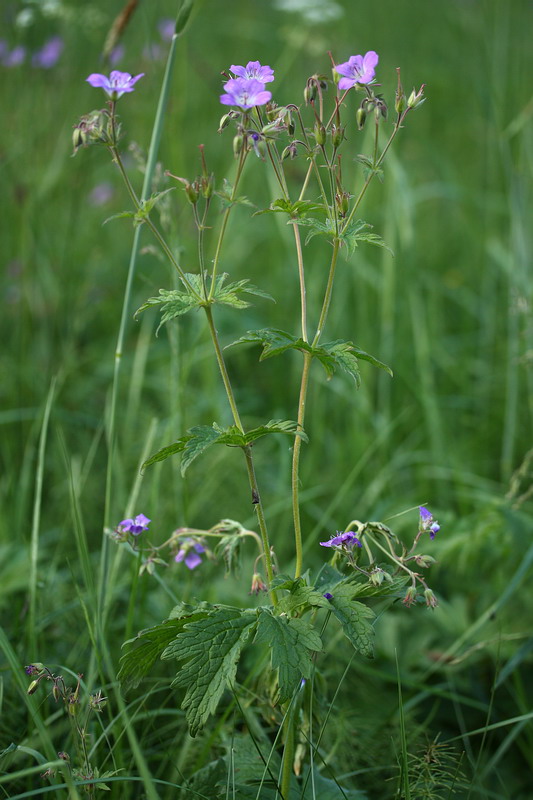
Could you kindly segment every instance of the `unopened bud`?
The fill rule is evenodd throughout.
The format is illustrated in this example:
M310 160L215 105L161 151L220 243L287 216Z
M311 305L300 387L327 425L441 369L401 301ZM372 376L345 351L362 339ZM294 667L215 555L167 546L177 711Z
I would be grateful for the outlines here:
M375 567L370 574L369 579L372 584L376 586L380 586L384 581L388 582L392 582L392 578L390 574L383 569L379 567Z
M415 555L415 561L418 566L425 568L427 568L434 564L436 560L432 556L428 555L420 555Z
M344 132L345 128L339 125L334 124L331 129L332 143L336 149L340 147L344 138Z
M296 142L293 142L283 149L281 156L281 159L284 160L288 158L293 159L297 156L297 147Z
M267 587L263 580L261 575L258 573L254 573L252 579L250 594L258 594L261 592L267 592Z
M425 85L424 83L417 92L414 88L407 102L408 109L413 109L417 107L422 104L425 100L423 93Z
M358 129L361 130L363 129L366 121L367 114L364 108L361 107L356 110L356 121Z
M304 98L306 105L310 104L316 99L317 93L317 86L313 79L309 79L304 90Z
M37 680L32 681L29 686L27 690L27 695L32 695L37 690L39 683L39 679L35 679Z
M338 212L340 217L345 217L349 207L349 201L350 195L345 192L340 192L335 195L336 204Z
M54 684L52 691L53 698L57 703L61 698L61 693L59 688L57 684Z
M242 135L240 133L234 137L233 142L233 152L235 157L239 157L243 149L244 140Z
M314 134L317 144L321 146L325 145L326 139L326 129L322 123L316 122L314 128Z
M407 607L409 607L415 603L416 603L416 589L413 585L407 589L407 590L404 598L402 602Z
M202 196L206 199L208 199L212 196L213 192L214 184L214 175L212 174L207 177L202 177L200 184Z
M405 93L401 87L396 91L395 100L395 110L399 115L405 110L406 106L406 102L407 102Z
M438 601L435 595L431 589L427 588L424 592L424 596L426 601L427 608L434 608L438 606Z

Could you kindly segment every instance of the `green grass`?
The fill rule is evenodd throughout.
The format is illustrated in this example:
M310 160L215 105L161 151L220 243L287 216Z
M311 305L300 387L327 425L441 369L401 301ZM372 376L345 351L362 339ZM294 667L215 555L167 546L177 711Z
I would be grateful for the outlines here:
M326 339L349 338L393 367L394 379L364 364L360 391L342 374L328 381L315 364L305 426L312 443L303 447L301 481L305 559L316 567L322 562L317 544L351 519L386 519L427 502L443 527L430 552L438 559L430 581L442 604L435 612L394 607L378 619L376 661L355 660L341 682L351 654L332 637L323 662L331 693L316 701L313 749L314 767L373 798L529 798L533 747L531 716L531 530L532 355L531 208L531 7L525 0L433 3L384 0L371 6L342 0L343 20L310 27L265 0L202 0L177 48L159 154L163 168L191 180L201 168L196 145L205 144L209 166L221 175L234 171L230 130L218 135L220 70L255 57L277 68L279 102L301 102L307 76L329 69L328 49L340 60L372 48L380 53L379 78L392 105L397 65L407 90L426 82L427 103L411 116L385 166L385 183L372 186L362 213L395 253L359 246L355 258L340 264ZM186 575L177 566L137 579L135 560L102 536L102 528L141 510L153 519L153 538L161 542L178 526L209 527L224 517L255 527L244 466L231 448L214 448L182 477L171 459L138 474L143 459L194 424L231 423L206 328L197 314L155 333L157 319L150 311L134 323L132 313L146 298L176 281L143 228L124 333L112 481L106 484L115 349L133 239L128 220L103 221L128 207L129 200L104 149L90 148L71 159L71 131L79 116L103 102L84 79L102 68L98 53L121 2L84 4L20 30L14 20L25 4L13 1L1 6L2 37L35 48L56 31L66 38L65 53L52 71L0 67L3 116L0 145L3 281L0 477L0 751L13 743L20 747L0 760L0 797L38 796L47 785L34 770L37 752L48 761L72 745L66 717L43 689L28 698L23 665L39 659L56 672L84 673L89 692L101 688L110 699L89 740L101 769L123 769L110 785L113 797L171 797L192 773L227 753L243 722L228 698L226 718L193 741L188 736L167 663L142 685L144 692L121 697L116 680L121 643L137 631L164 619L177 601L194 598L240 604L249 589L252 553L240 579L224 580L220 563ZM231 218L221 267L236 280L247 277L276 298L276 305L260 299L247 311L217 310L217 325L223 344L265 324L297 331L297 286L290 230L274 216L254 217L244 205ZM295 418L300 365L293 353L259 364L257 348L226 350L242 414L250 428L272 418ZM126 69L147 74L134 94L119 106L127 141L149 148L165 63L145 60L142 49L157 38L157 20L176 14L176 3L140 3L125 34ZM258 442L255 455L269 523L280 559L292 558L289 441ZM173 191L169 235L187 269L196 269L195 235L181 192ZM420 783L420 765L436 737L450 748L440 765L452 783L428 791L432 778ZM260 209L272 199L264 165L255 159L247 165L243 190ZM328 244L308 255L310 306L324 288ZM264 694L251 659L240 675L240 703ZM104 207L91 206L88 194L103 180L112 183L114 195ZM356 131L353 104L347 136L354 156L369 143ZM392 520L399 535L409 536L412 515ZM264 721L252 710L246 723L256 735ZM347 160L342 169L357 180L356 166ZM130 155L136 189L144 183ZM398 790L400 763L409 793ZM289 167L298 179L304 168L298 159ZM51 796L77 796L73 788L54 791ZM396 653L402 700L399 711Z

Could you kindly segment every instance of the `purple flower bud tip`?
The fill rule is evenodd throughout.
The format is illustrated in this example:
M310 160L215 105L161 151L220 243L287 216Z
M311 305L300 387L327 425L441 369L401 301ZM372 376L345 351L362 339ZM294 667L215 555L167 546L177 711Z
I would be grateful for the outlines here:
M368 51L364 57L360 55L351 56L348 61L335 66L336 72L342 76L338 85L340 90L346 90L351 88L357 84L368 84L373 81L375 74L375 68L379 60L378 54L373 51Z
M124 93L128 93L134 91L134 85L140 78L144 76L143 72L134 77L129 73L114 70L110 74L109 78L102 74L92 74L86 79L94 88L103 88L104 90L112 100L116 100L121 97Z
M333 595L331 593L327 592L325 593L324 593L323 597L328 600L328 601L333 599Z
M248 109L257 106L264 105L270 101L272 97L272 92L264 90L264 84L260 81L255 79L238 78L231 79L224 84L225 93L220 96L221 104L237 106L243 109Z
M136 536L148 529L148 525L152 521L143 514L140 514L133 518L126 519L120 522L118 527L125 532L129 532Z
M361 543L354 532L348 531L331 538L329 541L318 543L322 546L329 547L343 547L341 546L351 547L355 546L362 547Z

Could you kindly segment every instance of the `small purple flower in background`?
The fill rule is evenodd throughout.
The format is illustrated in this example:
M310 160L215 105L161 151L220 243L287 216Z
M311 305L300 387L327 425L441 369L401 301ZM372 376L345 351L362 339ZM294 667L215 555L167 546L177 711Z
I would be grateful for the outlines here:
M368 84L374 79L375 73L375 67L379 61L379 57L377 53L373 51L369 51L363 56L359 55L351 56L348 61L335 66L336 72L342 76L338 85L340 90L346 90L351 88L357 84Z
M120 522L118 527L123 531L131 533L136 536L148 529L148 525L152 521L143 514L139 514L134 518L127 519Z
M205 548L200 543L190 539L182 539L182 546L175 557L175 561L179 563L183 562L191 571L201 564L202 560L199 554L205 553Z
M431 539L434 540L436 533L440 530L440 526L437 521L433 519L431 512L423 506L419 506L420 518L420 531L428 531Z
M163 41L171 41L174 35L176 23L175 19L169 18L164 18L159 21L157 25L160 36Z
M237 76L237 77L249 80L257 80L264 84L274 80L274 71L270 66L264 65L266 66L261 65L259 61L251 61L247 63L246 67L238 65L232 65L229 70Z
M224 86L226 93L220 96L220 103L227 105L233 105L238 106L243 109L247 109L266 104L272 99L272 92L264 90L264 83L255 79L237 78L235 79L230 79Z
M112 49L109 55L109 64L114 67L121 61L123 60L125 53L125 49L124 45L120 43Z
M128 93L134 91L134 85L140 78L144 76L143 72L134 77L130 73L113 70L110 74L109 78L102 74L92 74L86 79L94 88L103 88L104 90L112 100L116 100L121 97L124 93Z
M96 185L91 191L88 196L88 200L91 206L98 207L107 204L112 199L114 192L113 185L109 182L103 182Z
M0 57L2 65L9 68L19 66L25 61L26 55L26 48L20 44L14 48L10 53L6 47L4 53Z
M361 543L354 532L348 531L331 538L329 541L318 543L322 546L329 547L354 547L352 546L362 547Z
M323 597L329 601L333 599L333 595L331 593L327 592L323 594Z
M48 40L41 49L32 56L32 66L47 69L54 67L61 55L64 48L64 42L60 36L55 36Z

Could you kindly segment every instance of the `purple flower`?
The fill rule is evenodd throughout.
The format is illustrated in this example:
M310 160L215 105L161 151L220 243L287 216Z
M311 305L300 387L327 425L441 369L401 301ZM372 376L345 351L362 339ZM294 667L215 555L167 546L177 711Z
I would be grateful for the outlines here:
M234 79L230 79L224 86L226 93L220 96L220 103L227 105L233 105L238 106L243 109L247 109L265 104L271 100L272 96L271 92L264 89L264 85L261 81L254 79L239 78Z
M322 546L329 547L354 547L352 546L362 547L361 543L354 532L348 531L331 538L329 541L318 543Z
M262 66L259 61L249 61L245 67L238 65L232 65L230 69L237 77L250 80L253 79L257 80L264 84L274 80L274 72L270 66Z
M342 76L338 85L340 90L346 90L351 88L357 84L368 84L374 79L375 73L375 67L378 63L379 57L377 53L373 51L369 51L363 56L359 55L351 56L348 61L335 66L335 70Z
M140 78L144 76L143 72L134 77L129 73L113 70L110 74L109 78L102 74L92 74L86 79L94 88L103 88L104 90L112 100L116 100L121 97L124 93L128 93L134 91L134 85Z
M323 594L323 597L329 601L333 599L333 595L331 593L327 592Z
M440 530L440 526L437 521L433 519L431 512L423 506L419 506L420 518L420 531L428 531L431 539L434 540L436 533Z
M118 527L125 532L129 532L136 536L148 529L148 525L152 521L143 514L139 514L134 518L126 519L120 522Z
M41 49L32 56L32 66L37 67L48 69L54 66L61 56L64 46L64 42L60 36L55 36L48 40Z
M176 23L175 19L169 18L164 18L159 21L157 25L160 36L163 41L171 41L174 35L175 31Z
M125 49L124 44L120 43L114 47L111 51L109 55L109 62L111 66L116 66L124 57L125 53Z
M18 66L23 63L26 57L26 49L23 45L19 45L14 48L11 52L6 51L2 58L2 65L8 67L13 67Z
M91 191L88 196L88 200L91 206L97 207L104 205L112 199L114 192L113 185L109 182L103 182L96 185Z
M195 569L196 567L200 565L202 560L199 554L206 552L204 548L200 543L190 539L184 539L182 542L182 546L175 557L175 561L179 563L184 562L187 567L191 570Z

